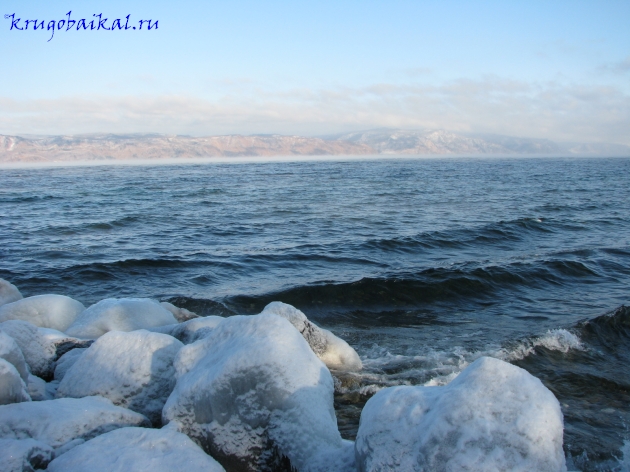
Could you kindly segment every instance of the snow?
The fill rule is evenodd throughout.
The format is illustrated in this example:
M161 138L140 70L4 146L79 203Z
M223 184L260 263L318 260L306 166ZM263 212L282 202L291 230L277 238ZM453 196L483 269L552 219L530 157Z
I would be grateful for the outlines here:
M183 308L178 307L168 302L160 302L161 306L170 311L178 322L183 322L199 317L196 313L190 311Z
M45 381L37 376L29 375L26 383L27 387L27 391L29 395L33 401L39 401L53 399L48 396L47 391L47 385Z
M150 331L163 333L171 335L185 344L190 344L206 336L221 322L226 318L215 316L208 316L206 317L200 317L192 319L176 324L158 327L156 328L151 328Z
M30 401L31 399L26 389L26 386L15 366L0 357L0 405L3 405L20 402Z
M41 442L31 439L15 440L17 439L0 439L0 463L4 472L33 472L36 470L45 469L48 464L52 459L54 453L51 447Z
M148 420L142 415L120 407L115 406L107 399L100 397L87 397L79 399L67 398L37 402L17 403L0 406L0 439L25 439L32 438L42 442L56 449L57 455L82 442L118 428L130 426L149 426Z
M63 355L56 361L54 373L54 380L61 381L64 377L67 372L87 349L88 348L77 348L69 351Z
M19 290L12 284L4 279L0 278L0 306L5 304L14 302L23 298L23 297Z
M539 380L522 369L497 359L482 357L474 362L449 384L442 387L392 387L381 390L368 401L362 412L355 448L358 470L363 472L386 470L423 471L448 471L452 470L473 471L499 470L522 471L566 471L566 465L562 447L563 435L563 419L559 404L554 396Z
M162 409L175 384L173 361L183 344L169 335L140 330L131 332L111 331L97 339L76 361L67 371L60 383L56 394L57 398L66 397L83 397L93 395L99 395L109 399L116 405L122 406L143 414L149 418L154 425L160 425Z
M19 373L19 374L24 381L28 380L29 371L23 354L21 350L14 339L0 330L0 357L13 365Z
M48 467L48 472L121 472L136 471L169 472L181 470L188 472L224 472L223 467L218 463L185 435L169 429L160 430L132 427L118 429L102 435L74 448L56 459Z
M287 319L301 333L317 356L330 368L335 370L354 371L362 369L362 363L358 355L352 347L329 331L321 328L309 321L305 314L291 305L280 302L272 302L264 308L263 313L272 313Z
M11 320L0 323L0 331L12 337L22 352L26 362L30 368L32 374L45 379L51 378L54 370L54 360L56 357L56 349L55 345L47 341L38 330L38 328L29 322L20 320Z
M24 298L17 301L0 306L0 322L11 320L22 320L27 321L39 327L55 329L61 331L65 331L86 308L81 303L67 296L50 294L46 294Z
M337 426L333 405L333 379L327 368L315 355L299 332L285 319L269 312L254 316L234 316L225 319L206 337L181 349L176 359L177 383L163 410L163 421L189 436L226 467L235 470L268 470L278 466L282 457L288 459L292 466L302 471L316 470L309 467L310 460L325 451L340 450L343 445Z
M68 335L80 338L94 339L110 331L130 331L177 323L172 313L163 307L156 300L137 298L123 298L121 299L105 299L87 308L66 331Z

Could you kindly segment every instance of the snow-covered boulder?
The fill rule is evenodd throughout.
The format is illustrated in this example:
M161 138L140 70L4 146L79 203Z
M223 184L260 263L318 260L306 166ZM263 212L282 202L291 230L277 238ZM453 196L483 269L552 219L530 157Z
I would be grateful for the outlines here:
M54 399L47 394L47 385L45 381L37 376L29 375L26 384L28 393L30 397L33 401L40 401Z
M264 308L263 313L272 313L287 319L301 333L317 356L331 369L349 371L362 370L362 363L356 351L343 340L339 338L329 331L319 327L307 319L305 314L291 305L280 302L272 302Z
M125 298L121 299L105 299L87 308L65 332L69 335L80 338L94 339L110 331L131 331L172 324L177 322L173 314L154 300L138 298Z
M21 350L15 340L4 332L0 331L0 357L13 365L19 373L24 382L28 380L29 371L25 359Z
M38 331L47 344L52 344L55 351L55 359L59 358L67 352L77 348L88 348L94 341L90 339L81 339L70 336L60 331L48 328L38 328Z
M11 320L22 320L27 321L38 327L49 328L61 331L65 331L85 309L83 304L67 296L50 294L46 294L24 298L17 301L0 306L0 322Z
M482 357L473 363L449 384L441 387L391 387L380 391L369 400L362 411L355 447L358 470L362 472L390 470L421 471L500 471L566 471L565 458L562 447L563 437L563 418L558 400L539 380L520 368L494 358Z
M30 369L32 374L45 379L51 378L54 370L54 361L56 357L56 349L55 345L47 341L38 330L38 328L29 322L20 320L11 320L0 323L0 332L3 332L13 338L23 354L24 358Z
M181 470L188 472L224 472L224 468L185 435L169 429L152 429L130 427L119 429L99 436L76 447L51 462L47 470L51 472L123 472L136 471L169 472Z
M0 439L0 463L4 472L33 472L36 470L46 469L46 467L53 457L54 453L53 449L48 445L33 439Z
M14 365L1 358L0 359L0 405L6 405L6 404L30 401L31 399L27 392L26 385Z
M68 370L60 383L56 394L57 398L66 397L76 398L94 395L99 395L109 399L115 404L143 414L149 418L155 426L160 424L162 409L175 384L173 361L183 344L174 338L164 334L140 330L131 332L112 331L98 338L78 359Z
M10 303L14 302L23 298L22 294L20 292L17 287L12 284L4 279L0 278L0 306Z
M314 354L300 333L286 320L270 313L253 316L235 316L225 319L206 337L181 349L175 363L178 377L177 384L163 409L163 421L189 436L229 470L276 470L287 463L301 471L311 470L309 460L327 450L339 450L343 445L337 426L333 405L333 379L327 368Z
M57 455L85 441L118 428L133 426L150 426L149 420L142 415L114 405L107 399L100 397L88 397L80 399L67 398L36 402L18 403L0 406L0 439L23 439L32 438L42 442L54 448Z
M88 348L78 348L69 351L60 357L55 363L54 376L54 381L61 381L67 372L87 349Z
M199 317L197 314L186 309L178 307L168 302L160 302L161 305L169 311L170 311L179 323L183 322Z
M226 318L215 316L208 316L206 317L200 317L172 325L160 326L149 330L153 332L158 332L171 335L185 344L190 344L206 336L221 322Z

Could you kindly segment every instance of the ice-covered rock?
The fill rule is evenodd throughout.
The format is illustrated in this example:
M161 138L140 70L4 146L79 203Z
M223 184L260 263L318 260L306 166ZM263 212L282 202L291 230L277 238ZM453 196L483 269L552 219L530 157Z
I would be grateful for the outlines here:
M13 365L19 373L24 382L28 380L29 371L25 359L21 350L15 340L4 332L0 331L0 357Z
M339 338L329 331L319 327L307 319L305 314L291 305L280 302L272 302L264 308L263 313L272 313L287 319L301 333L317 356L331 369L352 371L351 370L362 370L362 363L356 351L343 340Z
M10 303L14 302L23 298L22 294L20 292L17 287L4 279L0 278L0 306Z
M30 401L31 399L27 392L26 385L14 365L5 360L0 357L0 405L4 405L12 403Z
M181 470L188 472L224 472L224 468L185 435L169 429L152 429L129 427L115 430L90 440L55 459L48 467L48 472L123 472L136 471L169 472Z
M51 378L54 370L54 361L56 357L56 347L45 339L34 325L26 321L18 320L11 320L0 323L0 332L3 332L13 338L23 354L24 358L30 369L32 374L45 379Z
M46 382L42 379L36 376L29 375L26 383L27 391L29 395L33 401L40 401L53 399L55 397L50 397L47 393Z
M363 472L390 470L423 471L566 471L565 458L562 447L563 437L563 418L558 401L554 396L539 380L520 368L494 358L482 357L473 363L449 384L441 387L391 387L380 391L369 400L362 411L355 447L358 470Z
M85 309L83 304L67 296L50 294L46 294L24 298L17 301L0 306L0 322L11 320L22 320L27 321L38 327L49 328L61 331L65 331Z
M339 450L343 445L337 426L333 405L333 379L325 365L316 357L302 336L287 320L269 313L252 316L236 316L225 319L206 337L181 349L175 363L178 377L177 384L163 409L163 420L188 435L229 470L276 470L287 463L301 471L310 471L309 460L325 450Z
M167 325L149 329L151 332L158 332L171 335L185 344L189 344L198 340L206 336L221 322L226 318L215 316L208 316L206 317L200 317L172 325Z
M55 363L54 378L55 381L61 381L67 372L87 349L88 348L78 348L69 351L60 357Z
M65 332L69 335L80 338L94 339L110 331L131 331L172 324L177 322L173 314L154 300L138 298L125 298L121 299L105 299L87 308Z
M143 414L149 418L155 426L160 424L162 409L175 384L173 361L183 344L169 335L139 330L131 332L111 331L98 338L78 359L68 370L60 383L56 394L57 398L66 397L83 397L93 395L99 395L109 399L115 404Z
M81 348L87 348L95 341L91 339L80 339L66 334L57 330L46 328L37 328L42 338L46 344L51 345L55 352L55 359L59 359L64 354L74 349Z
M48 445L33 439L0 439L0 463L4 472L33 472L37 470L45 469L53 457L54 453L53 449Z
M143 415L114 405L107 399L100 397L88 397L80 399L66 398L37 402L17 403L0 406L0 439L23 439L32 438L42 442L54 448L57 455L87 440L118 428L133 426L150 426L149 421Z
M197 314L186 309L178 307L168 302L160 302L161 305L173 314L173 315L178 322L183 322L199 317Z

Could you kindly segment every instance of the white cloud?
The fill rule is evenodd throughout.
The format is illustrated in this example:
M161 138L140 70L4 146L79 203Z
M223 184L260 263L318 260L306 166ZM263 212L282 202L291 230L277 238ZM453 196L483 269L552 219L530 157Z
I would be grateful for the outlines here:
M558 141L598 141L630 144L630 96L614 87L529 83L492 77L481 80L459 80L438 86L379 84L361 88L340 87L320 90L304 89L287 90L281 93L266 91L245 82L240 89L237 82L229 94L213 101L200 99L192 96L124 96L70 97L46 100L18 100L0 97L0 134L74 134L94 132L128 133L137 132L151 132L198 135L267 133L317 135L380 127L423 128L442 128L455 131L482 132L552 139Z

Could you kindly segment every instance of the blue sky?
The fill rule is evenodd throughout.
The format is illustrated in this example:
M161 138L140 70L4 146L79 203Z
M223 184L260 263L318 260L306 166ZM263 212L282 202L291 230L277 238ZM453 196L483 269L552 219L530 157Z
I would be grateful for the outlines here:
M50 42L50 31L10 31L11 20L0 16L0 44L4 70L0 77L0 134L72 134L92 132L152 132L199 135L265 133L319 135L382 127L430 128L548 138L560 141L603 141L630 144L630 1L336 1L126 2L2 1L2 13L25 19L61 20L72 9L72 19L103 17L158 20L157 31L57 31Z

